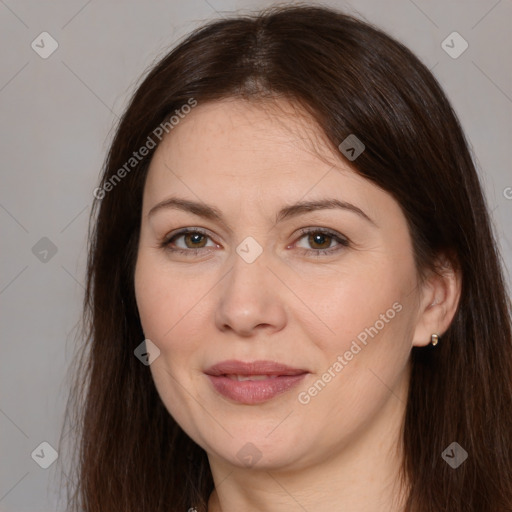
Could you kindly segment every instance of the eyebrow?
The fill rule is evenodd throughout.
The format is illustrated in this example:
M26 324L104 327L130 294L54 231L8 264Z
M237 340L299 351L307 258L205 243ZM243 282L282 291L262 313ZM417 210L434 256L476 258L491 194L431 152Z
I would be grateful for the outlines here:
M356 214L373 225L377 227L377 225L365 212L356 206L350 203L336 199L321 199L323 200L305 201L301 201L294 204L283 207L276 216L275 223L313 211L327 209L340 209L352 212ZM158 211L165 209L176 209L188 212L213 221L217 221L226 226L221 213L216 207L202 203L181 198L171 197L153 206L148 213L148 219Z

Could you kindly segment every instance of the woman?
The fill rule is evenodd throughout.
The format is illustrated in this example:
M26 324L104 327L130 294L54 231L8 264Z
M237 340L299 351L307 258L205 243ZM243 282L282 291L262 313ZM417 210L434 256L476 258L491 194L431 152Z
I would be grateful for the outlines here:
M328 8L291 6L271 9L255 15L213 22L193 33L154 67L137 90L118 127L95 195L84 315L87 340L70 406L81 421L79 461L73 499L74 510L101 511L357 510L483 512L512 511L512 340L509 304L481 186L457 117L433 76L409 50L374 27Z

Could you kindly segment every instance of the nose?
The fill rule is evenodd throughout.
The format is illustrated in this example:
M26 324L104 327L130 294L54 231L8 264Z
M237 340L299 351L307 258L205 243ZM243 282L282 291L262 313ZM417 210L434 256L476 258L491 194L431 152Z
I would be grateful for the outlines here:
M216 327L223 332L231 330L239 336L244 337L256 336L262 330L266 330L269 334L283 329L286 323L286 310L282 295L284 286L268 267L268 262L263 253L253 262L249 263L239 256L235 254L232 268L221 282L221 286L217 287L218 299L215 314Z

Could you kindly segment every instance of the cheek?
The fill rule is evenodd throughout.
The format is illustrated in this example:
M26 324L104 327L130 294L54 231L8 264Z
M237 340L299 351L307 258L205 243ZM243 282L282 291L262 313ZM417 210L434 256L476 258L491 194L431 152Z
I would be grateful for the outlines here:
M212 316L205 311L208 306L206 294L212 285L200 277L169 270L167 265L146 253L141 255L135 273L135 283L137 303L145 336L158 346L160 354L150 366L153 380L160 396L168 411L180 425L185 426L189 432L196 429L190 422L190 412L197 406L191 398L191 394L195 396L201 384L198 380L201 373L201 356L208 342L209 327L204 321Z
M169 345L172 339L176 337L175 333L189 326L190 319L196 314L202 297L205 293L201 284L198 279L191 276L184 277L175 271L169 273L169 267L162 263L161 258L142 252L137 262L135 273L135 287L136 301L144 332L147 337L164 346Z
M347 270L342 270L328 276L302 276L295 284L298 296L304 297L310 312L299 321L304 322L306 318L311 318L308 328L312 339L324 339L325 348L331 347L337 350L348 349L352 340L359 338L364 344L365 338L369 338L368 329L374 334L389 330L389 326L396 321L407 284L404 279L407 271L400 272L387 262L374 261L372 265L363 262L357 265L347 265ZM320 329L315 336L313 331L315 327Z
M301 320L307 331L307 337L315 343L318 360L322 362L317 369L319 378L325 375L329 382L321 393L323 397L316 401L332 409L332 413L344 418L349 410L354 417L364 417L385 400L392 387L402 378L410 352L410 327L412 315L410 290L413 284L414 267L399 266L395 261L388 260L372 266L351 267L351 271L325 282L323 293L309 294L316 313L330 330L327 336L320 335L326 330L315 331L313 323L307 325Z
M198 327L198 313L200 316L200 305L198 301L205 292L194 285L198 284L181 276L166 274L165 268L149 255L141 253L135 271L135 287L136 299L144 335L158 346L160 354L149 367L157 391L168 412L188 432L193 433L197 430L190 418L190 412L195 406L189 393L195 394L195 383L191 378L197 363L194 358L200 349L198 343L202 338L194 332Z

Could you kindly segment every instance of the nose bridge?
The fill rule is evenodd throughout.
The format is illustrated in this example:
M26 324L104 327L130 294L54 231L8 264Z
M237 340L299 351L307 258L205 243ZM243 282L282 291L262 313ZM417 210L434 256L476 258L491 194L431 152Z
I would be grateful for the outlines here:
M216 322L219 329L224 330L230 328L240 334L249 335L254 328L261 325L270 326L274 329L281 329L285 319L284 308L276 288L277 284L272 282L273 276L267 267L269 255L253 237L246 237L237 247L232 259L232 266L221 289L216 311Z
M230 287L237 291L237 293L244 292L254 296L265 290L267 286L267 278L266 274L270 273L267 267L268 261L268 252L254 237L248 236L236 246L232 261L232 268L229 279Z

